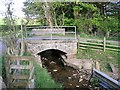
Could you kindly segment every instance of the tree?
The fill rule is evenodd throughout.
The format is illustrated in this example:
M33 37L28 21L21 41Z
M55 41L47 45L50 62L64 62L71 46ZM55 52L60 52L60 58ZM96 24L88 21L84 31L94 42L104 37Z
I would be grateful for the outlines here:
M118 14L119 8L118 10L117 5L118 7L117 2L111 3L113 2L106 2L104 3L96 3L96 5L100 10L100 14L98 18L97 18L99 25L98 24L99 27L103 32L106 37L109 37L111 33L112 35L113 31L115 33L117 30L118 32Z
M4 21L6 25L7 23L8 27L8 28L10 31L13 30L15 31L15 21L13 13L14 9L13 10L12 6L14 3L13 4L12 0L8 1L5 1L5 5L7 10L5 13L5 16Z
M23 11L25 12L26 18L28 22L27 25L29 23L30 19L36 19L40 22L41 22L42 25L46 25L53 26L53 22L51 13L51 9L49 3L47 1L43 2L36 2L26 1L25 3L24 1L24 6Z
M49 3L45 0L45 3L43 5L44 12L46 20L47 20L47 24L50 26L53 26L53 21L50 8Z
M115 9L118 8L118 7L116 3L104 2L76 2L45 2L28 2L30 1L26 2L24 9L27 11L26 15L29 15L29 18L34 19L34 18L37 19L38 22L42 24L40 25L58 26L62 26L66 25L68 26L73 25L77 26L77 31L81 33L84 33L94 35L98 35L100 34L110 36L112 32L116 33L114 32L118 31L118 22L117 17L118 11Z

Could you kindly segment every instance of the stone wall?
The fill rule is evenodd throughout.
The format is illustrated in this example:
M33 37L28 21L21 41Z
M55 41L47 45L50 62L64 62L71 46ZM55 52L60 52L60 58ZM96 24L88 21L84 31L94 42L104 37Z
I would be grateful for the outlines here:
M29 41L27 44L27 50L33 54L36 54L49 49L57 49L62 51L68 54L69 55L73 55L77 53L77 40L66 40L68 41L64 40L39 40L37 41Z

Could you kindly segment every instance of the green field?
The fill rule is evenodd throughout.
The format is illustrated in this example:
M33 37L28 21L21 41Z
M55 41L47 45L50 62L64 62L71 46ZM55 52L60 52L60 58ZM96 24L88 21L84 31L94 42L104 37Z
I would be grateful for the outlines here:
M4 20L3 18L0 18L0 25L5 25ZM22 18L18 19L15 19L16 23L16 25L20 25L20 21Z
M4 25L4 23L3 18L0 18L0 25Z
M22 19L25 24L26 20L23 18L17 18L19 19L15 19L15 25L21 25L21 21ZM36 22L36 20L31 20L28 25L39 25L39 22ZM0 25L5 25L4 20L4 18L0 18Z

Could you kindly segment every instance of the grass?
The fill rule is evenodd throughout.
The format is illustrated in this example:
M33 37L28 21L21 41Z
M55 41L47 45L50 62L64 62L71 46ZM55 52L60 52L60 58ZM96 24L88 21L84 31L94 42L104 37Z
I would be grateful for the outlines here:
M54 36L59 37L75 37L75 35L73 34L52 34L53 38ZM41 36L47 37L51 37L51 34L38 34L40 35L34 34L30 34L32 35L28 35L28 37Z
M5 32L1 31L0 33L0 37L9 36L14 35L21 32L20 30L18 31L6 31L8 32L4 31Z
M80 37L85 38L98 39L103 40L104 36L100 36L96 35L98 36L88 35L84 33L82 33L81 32ZM116 41L120 40L120 38L118 37L110 37L106 39L109 40L116 40Z
M4 21L3 18L0 18L0 25L4 25Z
M62 90L62 84L55 82L48 73L46 69L40 67L40 65L39 65L35 63L34 62L35 70L35 87L37 88L41 88L46 89L44 88L49 88L49 90Z
M2 56L0 56L0 77L2 74Z
M80 37L85 38L98 39L102 39L103 41L104 36L98 36L88 35L84 33L82 33L81 32Z
M2 76L3 80L6 80L6 76L5 63L5 56L4 58L1 54L0 56L0 76Z
M101 71L106 72L110 71L110 66L109 68L108 63L111 63L115 65L115 67L116 67L120 68L119 63L120 63L119 58L120 58L120 54L118 52L110 51L105 51L105 52L98 50L92 50L89 48L85 50L82 50L78 49L77 56L77 58L82 59L87 59L97 61L101 62L100 63Z

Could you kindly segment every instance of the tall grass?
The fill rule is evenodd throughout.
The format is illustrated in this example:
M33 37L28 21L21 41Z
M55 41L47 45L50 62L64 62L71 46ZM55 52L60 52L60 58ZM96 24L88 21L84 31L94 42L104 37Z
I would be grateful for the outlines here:
M39 65L35 63L34 62L35 70L35 87L37 88L44 89L48 88L50 90L62 90L62 84L55 82L48 73L46 69L40 67L40 65Z
M1 55L0 56L0 76L2 76L3 80L6 81L6 75L5 62L5 57Z
M0 77L2 74L2 56L0 56Z

